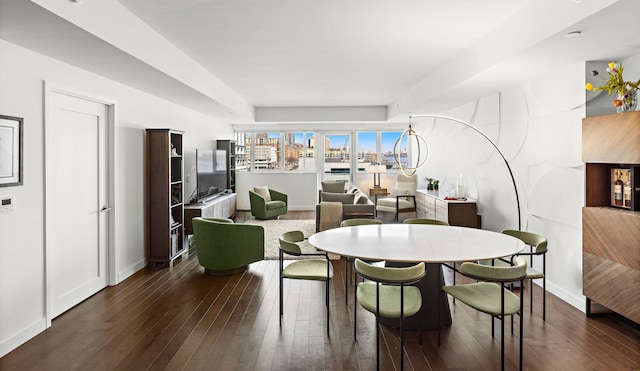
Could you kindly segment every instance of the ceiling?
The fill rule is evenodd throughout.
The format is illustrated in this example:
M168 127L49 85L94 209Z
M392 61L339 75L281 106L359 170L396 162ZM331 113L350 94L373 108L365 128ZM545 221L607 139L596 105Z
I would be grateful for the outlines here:
M261 109L275 110L356 108L363 112L373 107L382 115L358 119L387 122L406 117L408 112L438 112L472 99L553 71L554 66L591 60L613 60L640 53L640 23L635 18L640 12L638 0L399 0L320 0L84 0L82 5L73 5L67 0L0 0L0 38L53 57L207 114L238 123L253 122ZM579 37L565 37L569 31L582 31Z

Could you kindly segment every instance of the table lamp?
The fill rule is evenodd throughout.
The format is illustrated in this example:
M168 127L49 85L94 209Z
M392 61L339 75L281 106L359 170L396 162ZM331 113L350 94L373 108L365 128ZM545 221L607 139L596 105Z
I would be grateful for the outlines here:
M372 188L381 188L380 183L380 174L386 172L386 165L376 164L375 165L371 165L369 166L369 170L374 176L374 187Z

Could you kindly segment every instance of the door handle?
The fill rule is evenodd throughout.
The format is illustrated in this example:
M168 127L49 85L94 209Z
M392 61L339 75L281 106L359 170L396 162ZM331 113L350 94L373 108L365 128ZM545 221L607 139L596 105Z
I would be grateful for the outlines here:
M103 206L100 210L100 212L106 212L111 210L111 208L106 206L107 205Z

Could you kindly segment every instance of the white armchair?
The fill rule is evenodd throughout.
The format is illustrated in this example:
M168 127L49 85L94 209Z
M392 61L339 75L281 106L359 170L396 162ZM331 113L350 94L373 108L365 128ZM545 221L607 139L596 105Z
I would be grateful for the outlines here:
M393 212L397 221L399 212L412 212L416 211L416 205L415 196L417 188L417 175L406 176L402 174L398 174L396 183L389 196L381 198L376 198L376 211Z

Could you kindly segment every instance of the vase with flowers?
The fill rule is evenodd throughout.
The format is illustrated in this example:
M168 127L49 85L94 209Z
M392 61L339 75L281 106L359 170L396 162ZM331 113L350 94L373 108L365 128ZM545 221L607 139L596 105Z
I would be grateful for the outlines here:
M588 91L601 90L606 90L610 97L615 92L616 98L612 102L618 112L624 112L635 111L637 103L637 91L640 85L640 80L635 82L631 81L624 81L623 76L623 68L621 63L610 62L607 69L608 79L601 76L597 70L592 70L592 75L605 81L605 84L599 87L594 87L591 83L587 83L585 87Z

